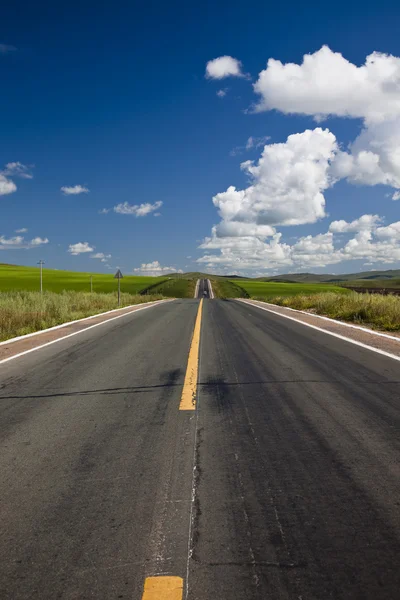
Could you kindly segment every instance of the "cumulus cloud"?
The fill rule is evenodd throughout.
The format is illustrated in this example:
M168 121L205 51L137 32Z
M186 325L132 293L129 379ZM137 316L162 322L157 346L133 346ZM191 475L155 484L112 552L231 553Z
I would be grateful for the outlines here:
M95 247L91 247L88 242L78 242L80 243L71 244L69 245L68 252L72 255L80 255L78 254L93 252Z
M216 94L218 97L222 98L226 96L228 91L228 88L224 88L217 91Z
M323 193L330 185L328 170L336 148L336 138L328 129L317 128L298 134L290 135L285 143L270 144L265 146L260 159L256 164L252 161L242 163L242 168L251 177L251 185L243 190L238 190L232 185L227 190L214 196L213 201L223 222L251 223L255 225L297 225L307 223L312 223L325 216L325 199Z
M396 201L400 199L400 192L398 191L394 193L392 197L392 200Z
M262 97L255 110L259 111L275 109L288 114L303 114L312 116L319 121L330 116L360 118L364 121L364 128L355 141L351 144L348 152L338 152L336 159L332 166L332 176L338 179L345 178L351 183L370 185L385 184L400 189L400 154L398 150L400 143L400 58L391 55L374 52L366 57L365 64L358 66L350 62L339 53L333 52L325 46L313 54L304 56L302 64L282 63L278 60L270 59L254 85L254 91Z
M14 192L18 189L14 182L6 177L2 174L0 172L0 196L2 195L6 195Z
M98 211L100 215L101 214L108 214L110 211L110 209L104 208Z
M131 205L127 202L121 203L113 207L114 212L121 214L127 215L131 215L137 217L143 217L151 213L156 211L163 205L163 201L158 201L153 204L149 203L145 203L138 205Z
M169 272L170 273L175 272L180 273L184 272L182 270L178 270L171 266L162 266L159 261L154 261L149 263L142 263L140 267L132 269L136 273L143 273L149 275L159 275L164 274Z
M321 117L332 115L365 119L369 123L377 123L400 116L400 59L391 55L374 52L366 57L365 64L359 67L345 59L341 53L333 52L328 46L324 46L313 54L304 55L302 64L286 63L271 58L267 62L267 68L260 73L253 90L261 96L261 101L257 107L258 111L275 109L285 113L298 113Z
M4 170L3 168L2 174L6 176L18 177L26 179L32 179L33 177L31 172L32 166L28 166L21 163L22 162L11 162L6 164Z
M61 190L64 195L78 195L84 193L89 193L90 190L86 187L81 185L76 185L74 186L63 186L62 185Z
M219 80L230 76L235 77L243 77L245 76L242 71L242 66L240 61L230 56L225 55L209 61L206 66L206 78Z
M269 241L253 237L242 237L238 239L230 237L219 241L216 237L208 238L199 247L206 250L220 249L220 254L206 254L196 261L201 264L205 264L208 268L221 267L235 269L239 272L254 271L261 273L260 269L273 270L273 269L298 270L315 267L324 267L350 260L365 260L372 264L393 264L400 260L400 221L386 226L379 225L383 219L376 215L364 215L352 222L338 221L331 223L328 232L313 236L309 235L301 237L292 244L282 242L281 233L275 233ZM347 234L347 240L342 241L334 236ZM349 238L348 234L355 234Z
M36 237L31 240L27 240L22 236L15 236L11 238L7 238L1 234L0 239L0 250L6 250L29 249L34 248L44 244L50 243L47 238Z

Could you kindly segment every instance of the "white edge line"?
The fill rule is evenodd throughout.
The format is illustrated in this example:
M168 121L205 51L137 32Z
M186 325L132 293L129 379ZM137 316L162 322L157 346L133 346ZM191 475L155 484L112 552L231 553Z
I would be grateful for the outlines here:
M393 359L400 362L400 356L395 355L363 343L333 332L324 329L306 322L299 320L294 317L280 313L265 307L259 305L247 300L239 299L239 301L250 305L265 311L272 313L276 315L293 321L299 324L303 325L345 341L346 341L363 348L385 356Z
M139 306L145 306L154 303L152 302L145 302L115 309L101 313L99 313L68 322L63 323L52 327L27 334L8 339L4 341L0 342L0 346L9 344L18 341L49 332L66 327L70 325L78 323L98 317L113 313L118 311L125 310ZM171 300L167 299L165 300L154 301L158 303Z
M389 334L384 333L349 323L328 317L289 307L252 299L250 298L246 301L259 302L268 306L276 308L282 308L293 312L298 313L317 318L330 322L334 323L358 330L373 335L375 335L389 339L400 343L400 337L396 337Z
M61 337L55 340L50 341L35 347L19 353L7 358L0 360L0 365L35 351L59 342L94 328L110 322L132 314L161 304L161 303L173 301L174 299L170 300L164 300L156 301L136 309L137 310L132 310L121 315L115 316L80 330ZM132 306L138 306L137 304Z
M198 279L196 283L195 291L194 296L195 299L197 299L199 287L200 281L200 279Z
M207 279L209 288L210 295L210 299L214 299L214 295L212 287L211 282L209 279Z

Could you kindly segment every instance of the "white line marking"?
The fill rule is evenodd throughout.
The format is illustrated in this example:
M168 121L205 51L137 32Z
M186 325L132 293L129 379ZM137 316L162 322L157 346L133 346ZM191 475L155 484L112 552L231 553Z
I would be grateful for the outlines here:
M212 289L211 282L208 278L207 280L209 288L209 295L210 299L214 299L214 294Z
M400 356L395 355L360 342L336 333L326 330L314 325L305 322L297 319L288 315L283 314L257 304L254 304L250 301L242 299L239 299L240 302L253 306L260 309L274 314L281 317L294 321L299 324L303 325L345 341L346 341L363 348L393 359L400 362ZM304 313L309 315L309 313ZM334 322L338 323L337 321Z
M261 301L257 301L274 308L282 308L294 312L321 319L323 320L359 330L368 334L375 335L389 339L400 343L400 338L392 335L380 332L360 326L324 316L308 312L303 310L295 309L290 307L282 306L266 302Z
M143 310L156 306L160 305L161 303L174 301L172 300L160 300L147 305L125 313L111 318L95 324L75 332L69 334L59 338L55 340L50 341L30 349L19 353L7 358L0 360L0 365L35 351L67 339L74 336L87 331L94 328L110 322Z
M200 279L198 279L196 283L195 292L194 294L194 298L197 299L198 295L199 286L200 282Z

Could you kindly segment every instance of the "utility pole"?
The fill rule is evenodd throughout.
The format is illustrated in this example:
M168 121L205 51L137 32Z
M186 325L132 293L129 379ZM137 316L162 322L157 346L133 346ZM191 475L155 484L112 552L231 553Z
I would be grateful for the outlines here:
M37 264L41 265L40 266L40 289L41 295L43 292L43 279L42 275L43 265L46 263L42 260L40 260Z

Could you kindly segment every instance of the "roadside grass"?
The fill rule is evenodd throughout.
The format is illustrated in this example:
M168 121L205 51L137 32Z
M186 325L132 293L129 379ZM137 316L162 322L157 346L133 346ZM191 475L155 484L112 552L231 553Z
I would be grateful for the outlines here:
M341 287L329 284L311 283L293 283L267 282L251 280L240 280L239 284L235 282L238 285L252 298L256 296L265 299L279 296L279 297L299 295L307 295L324 292L335 292L339 294L346 294L350 293L350 291Z
M42 296L40 292L16 291L0 293L0 341L48 328L57 325L117 308L117 293L93 293L70 291L65 291L60 293L44 292ZM121 292L121 307L162 299L162 295L133 295Z
M230 280L225 279L210 279L215 298L220 298L224 299L228 298L232 298L249 297L248 293L236 283Z
M357 324L363 324L378 329L389 331L400 331L400 297L391 295L386 296L377 294L351 292L347 294L340 294L332 292L326 292L317 294L307 295L279 296L267 299L271 303L296 309L309 311L321 315ZM266 300L265 296L253 298L260 300Z
M72 291L83 291L90 292L90 277L92 274L93 292L102 293L111 293L117 291L117 280L114 279L114 273L106 274L101 274L85 272L62 271L49 269L43 269L43 288L47 291L60 293L65 290ZM11 265L0 265L0 291L13 291L18 290L35 291L39 291L40 287L40 270L35 267L27 267ZM121 282L121 291L130 294L137 294L152 285L166 280L166 277L132 276L124 276Z
M183 298L193 298L197 279L178 279L172 278L153 285L141 292L145 297L148 293L153 294L155 293L160 294L166 297Z

